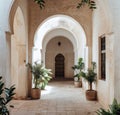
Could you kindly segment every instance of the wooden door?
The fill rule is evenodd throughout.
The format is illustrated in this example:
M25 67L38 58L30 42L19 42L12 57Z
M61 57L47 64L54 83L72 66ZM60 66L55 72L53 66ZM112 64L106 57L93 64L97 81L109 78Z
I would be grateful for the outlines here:
M63 55L62 54L58 54L55 58L55 77L58 78L64 78L64 61L65 59Z

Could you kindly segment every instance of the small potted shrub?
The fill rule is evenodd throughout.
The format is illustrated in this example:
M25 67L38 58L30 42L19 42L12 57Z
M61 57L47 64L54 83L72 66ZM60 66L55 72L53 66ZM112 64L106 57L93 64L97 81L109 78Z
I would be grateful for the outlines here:
M52 74L50 69L46 69L45 67L42 68L42 72L41 79L39 87L40 87L43 91L48 83L48 81L50 81L52 77L50 75Z
M50 73L51 75L51 70L45 68L45 66L44 68L42 64L38 64L36 61L33 65L29 63L26 65L29 69L30 67L31 72L33 75L33 86L34 86L31 91L31 95L32 99L39 99L41 95L41 89L44 89L48 82L51 78Z
M82 58L79 58L77 65L75 65L71 68L75 71L76 74L74 76L74 83L75 87L82 87L82 85L81 74L80 74L83 69L84 69L84 63Z
M104 110L106 109L100 108L96 113L99 115L120 115L120 103L119 105L116 99L115 98L112 104L112 105L109 106L109 110Z
M86 99L89 100L96 100L97 96L97 92L96 91L92 89L92 83L95 82L96 82L96 77L97 79L96 75L97 75L94 70L95 70L96 66L96 63L94 62L92 62L92 67L87 70L87 72L83 72L82 70L81 75L88 83L89 87L89 88L86 92Z

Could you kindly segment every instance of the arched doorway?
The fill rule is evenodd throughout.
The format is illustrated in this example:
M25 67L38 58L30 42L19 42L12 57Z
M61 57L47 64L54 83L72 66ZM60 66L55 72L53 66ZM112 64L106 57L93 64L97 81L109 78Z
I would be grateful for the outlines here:
M16 10L13 22L13 27L14 33L11 37L11 83L14 84L15 84L16 89L15 91L16 95L15 93L15 98L18 98L23 99L27 97L27 68L25 67L26 53L26 39L25 26L25 22L23 13L21 8L19 6ZM22 86L21 84L22 82Z
M55 58L55 78L64 78L64 61L65 59L63 55L62 54L58 54Z
M85 32L83 28L82 27L79 22L78 22L73 18L67 15L63 15L57 14L52 16L51 16L44 20L39 26L34 36L34 45L32 53L33 59L32 57L32 62L34 62L38 60L42 60L40 61L43 62L44 66L45 64L46 66L45 61L46 63L45 58L46 58L44 54L46 53L46 47L49 41L53 38L57 36L63 36L69 39L73 45L75 55L74 58L74 64L76 64L79 57L83 57L84 59L84 50L87 44L88 44L87 41ZM38 58L33 58L35 57L34 54L38 54L39 55ZM74 26L74 30L73 28ZM87 56L86 58L88 58Z
M46 47L45 58L45 64L46 68L51 69L53 74L52 75L53 78L56 78L57 75L57 77L61 77L63 76L65 78L73 78L74 73L71 68L74 64L74 54L73 45L69 39L62 36L56 36L56 37L51 39L48 43ZM62 66L61 69L62 70L59 70L60 66ZM55 69L58 68L57 70ZM61 72L61 76L60 74Z

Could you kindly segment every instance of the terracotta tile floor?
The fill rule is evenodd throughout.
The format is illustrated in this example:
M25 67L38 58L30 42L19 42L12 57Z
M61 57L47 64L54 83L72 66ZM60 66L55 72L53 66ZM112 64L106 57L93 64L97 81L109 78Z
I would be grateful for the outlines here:
M73 81L63 81L57 82L53 81L55 82L50 82L45 91L42 91L41 99L39 100L13 100L12 103L14 106L14 108L9 111L11 111L11 115L96 115L95 111L99 108L101 107L99 103L95 101L87 101L85 98L85 96L83 90L80 88L75 88L73 84Z

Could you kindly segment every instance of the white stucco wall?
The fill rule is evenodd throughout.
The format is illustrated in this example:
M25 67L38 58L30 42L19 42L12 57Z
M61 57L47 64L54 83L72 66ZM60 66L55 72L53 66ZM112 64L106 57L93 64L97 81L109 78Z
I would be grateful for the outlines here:
M114 33L114 59L115 67L114 65L115 69L115 77L114 84L115 84L114 86L115 94L114 94L116 99L120 102L120 15L119 10L120 12L120 8L119 5L120 7L120 2L119 0L113 1L114 0L109 0L110 11L112 15L112 21L113 19L112 27L113 27L112 29Z
M6 84L8 86L10 85L9 82L7 82L8 81L10 81L10 75L9 77L10 72L8 71L10 71L8 65L9 67L9 63L8 59L9 61L9 56L7 55L9 52L8 45L6 41L6 31L9 31L9 13L10 7L13 1L14 0L1 0L0 3L0 18L1 16L0 21L0 76L1 74L4 78L4 81L6 78Z
M93 47L92 51L93 57L93 61L96 61L97 63L97 76L98 78L97 83L98 99L101 104L105 107L107 108L109 104L111 104L113 100L114 96L120 103L120 92L119 88L120 80L119 74L120 76L120 57L119 53L120 45L119 46L120 41L119 36L120 38L120 13L119 15L120 7L119 8L120 3L119 0L114 1L112 0L106 0L102 1L98 0L97 2L98 4L97 9L94 11L93 16ZM106 37L106 80L100 80L99 71L99 37L104 34Z
M24 40L28 38L28 34L27 15L28 17L27 12L28 14L27 9L27 0L21 1L16 0L15 3L14 0L1 0L0 3L0 18L1 16L0 21L0 75L2 75L4 77L5 83L7 87L11 85L12 85L11 78L11 39L13 38L12 35L14 32L11 28L14 28L10 26L11 23L11 26L13 26L12 23L14 20L14 14L16 10L17 7L20 6L23 12L24 17L25 21L25 23L23 25L25 29L23 31L22 28L20 33L20 30L16 30L14 31L17 31L14 33L18 33L16 32L18 31L19 31L19 35L17 34L19 38L19 39L21 43L26 42L22 40ZM20 61L22 60L22 62L25 60L27 60L26 56L23 60L22 58ZM21 90L26 92L24 93L28 93L27 92L25 87L24 89ZM25 45L26 48L27 46L27 44L23 44ZM27 51L27 48L23 49ZM25 84L27 84L27 81L25 81ZM21 25L20 22L19 25ZM26 79L28 78L26 77L25 77ZM14 2L14 4L12 3ZM19 19L19 16L18 17ZM16 26L15 28L16 29ZM27 43L27 40L26 41ZM14 61L13 62L14 64ZM26 67L25 68L26 70Z
M100 71L99 67L100 69L99 55L100 57L99 52L100 54L99 41L99 37L102 35L107 33L106 30L106 26L104 29L104 25L106 21L104 11L101 6L97 6L97 8L93 13L93 41L92 45L93 43L92 50L92 60L96 62L97 66L97 71L96 69L97 75L97 86L96 86L98 94L97 92L97 94L99 102L105 107L109 106L108 105L108 99L109 101L108 96L109 95L108 92L109 92L108 89L108 82L109 80L107 78L108 77L110 76L106 76L106 77L106 81L102 80L100 80L101 75L100 77L99 75Z
M1 18L0 19L0 28L2 28L2 30L9 31L9 14L11 6L14 0L1 0L0 3L0 17L3 17Z

